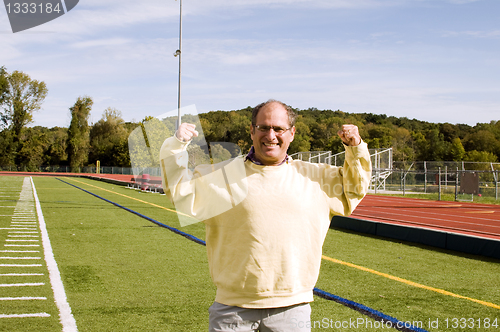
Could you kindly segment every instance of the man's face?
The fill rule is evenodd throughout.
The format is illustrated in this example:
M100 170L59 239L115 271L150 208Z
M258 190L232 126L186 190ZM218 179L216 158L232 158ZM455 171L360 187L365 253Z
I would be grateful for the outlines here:
M257 160L267 166L275 166L280 164L285 159L289 145L293 141L295 130L295 126L278 136L273 129L263 132L252 126L251 129L251 136ZM288 130L290 126L286 109L280 103L270 103L262 108L257 115L256 120L256 126L265 126L280 127Z

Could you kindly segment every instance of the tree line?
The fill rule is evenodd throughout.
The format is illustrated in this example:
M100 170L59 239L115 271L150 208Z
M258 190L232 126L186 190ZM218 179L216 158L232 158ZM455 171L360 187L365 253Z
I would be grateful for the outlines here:
M175 130L175 118L159 119L149 116L138 122L125 122L120 111L111 107L103 110L101 118L95 123L89 123L93 100L88 96L81 96L67 109L72 118L68 128L56 127L29 126L33 121L34 112L39 111L48 92L45 82L32 79L27 74L17 71L10 73L2 66L0 72L0 167L16 167L34 171L44 166L69 166L74 169L85 166L95 166L98 160L104 166L130 167L137 160L154 160L163 139L172 135ZM295 138L290 146L289 153L304 151L331 151L335 153L344 151L341 141L336 133L344 123L351 123L358 126L362 137L369 147L380 149L392 147L394 161L408 162L417 161L470 161L497 162L500 157L500 121L496 120L486 123L479 123L474 126L464 124L432 123L413 119L368 113L348 113L337 110L321 110L310 108L304 110L296 109L298 115ZM250 131L252 107L230 111L215 111L199 114L199 118L187 114L182 121L198 121L207 142L230 142L238 145L244 154L251 146ZM147 155L141 156L138 150L148 150ZM201 142L194 145L197 149Z

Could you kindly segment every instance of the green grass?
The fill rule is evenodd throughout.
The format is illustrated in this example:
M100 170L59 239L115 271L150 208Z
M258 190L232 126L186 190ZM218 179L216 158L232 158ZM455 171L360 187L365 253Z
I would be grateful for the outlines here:
M58 311L54 303L53 293L51 287L44 259L36 260L10 260L2 259L0 263L5 264L42 264L42 267L31 267L27 268L13 267L0 267L0 274L25 273L43 273L43 276L0 276L0 284L44 283L44 286L26 287L0 287L0 297L4 298L9 297L45 297L48 299L44 301L37 300L33 301L0 301L0 314L9 315L15 314L42 313L47 313L51 315L49 318L7 318L0 319L0 331L55 331L60 330ZM0 224L0 228L11 228L12 216L19 198L24 177L0 177ZM24 256L43 257L43 251L39 248L27 248L5 247L6 241L10 230L0 230L0 250L41 250L37 253L23 253L1 252L0 257L20 257Z
M499 261L421 246L408 244L336 230L330 230L325 243L324 250L325 255L424 285L469 297L499 304L500 292L498 285L500 281L500 266ZM500 310L487 307L467 300L459 299L411 286L376 275L327 261L323 261L321 273L317 287L328 290L340 296L368 306L403 321L418 321L427 322L438 318L442 320L455 317L492 318L500 316ZM440 328L440 332L448 329Z
M406 188L406 195L398 194L384 194L379 191L376 195L383 195L414 198L422 199L437 200L439 199L438 189L438 185L427 185L427 192L424 193L424 185L413 185ZM471 201L471 197L474 203L487 204L493 204L500 205L500 199L495 199L495 187L487 187L481 186L480 189L481 196L468 194L460 194L459 192L457 199L460 201ZM441 200L446 201L455 201L455 186L450 184L446 187L443 183L441 190ZM393 187L388 185L386 190L392 190L401 191L400 186Z
M473 196L469 194L458 194L458 201L471 202L483 204L489 204L500 205L500 199L495 199L495 197L487 196L481 196L475 195ZM404 195L402 194L387 194L377 193L377 195L384 196L404 197L421 199L434 200L436 201L440 199L438 193L424 193L414 194L408 193ZM455 194L450 194L444 193L440 196L442 201L455 201Z
M203 331L208 323L207 317L198 313L206 310L216 293L206 272L208 269L204 247L189 241L128 212L54 179L35 179L50 234L53 239L53 249L67 288L68 298L80 331ZM174 224L176 220L173 213L116 195L86 187L107 198L166 223ZM117 191L139 198L167 203L165 196L144 194L118 187ZM111 190L111 186L97 183Z
M208 309L216 294L209 276L206 252L204 247L53 178L34 178L55 256L61 272L68 299L80 331L206 331L208 324ZM324 247L324 255L422 284L472 298L500 304L500 262L495 260L341 231L331 229L328 234ZM500 311L480 304L407 285L372 273L324 260L317 287L339 296L362 304L403 321L422 321L424 330L433 331L457 331L461 329L446 328L444 320L455 318L491 319L500 317ZM179 228L175 213L138 201L145 201L172 209L166 197L158 194L142 193L122 187L85 179L64 179L69 182L166 224ZM41 310L51 310L51 318L0 319L0 330L13 331L60 331L53 303L48 303ZM366 318L360 313L334 302L314 297L312 321L324 322L328 320L343 322ZM0 177L0 187L20 188L22 177ZM204 240L204 226L199 223L180 229ZM356 331L386 331L386 328L367 328L363 327L329 330ZM427 326L429 320L440 320L439 329L432 329ZM0 205L15 205L15 200L4 199ZM492 329L466 328L461 331L491 331ZM317 324L313 331L325 331Z

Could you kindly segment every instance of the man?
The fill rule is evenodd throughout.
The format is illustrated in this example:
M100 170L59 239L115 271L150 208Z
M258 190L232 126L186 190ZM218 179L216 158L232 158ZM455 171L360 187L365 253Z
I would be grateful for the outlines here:
M362 142L356 125L344 125L338 134L346 146L346 160L343 168L322 164L314 164L292 159L287 154L288 147L294 138L296 114L289 106L277 101L271 100L257 106L252 114L251 136L253 145L248 155L240 158L244 171L244 197L218 214L207 213L207 209L217 204L217 199L222 201L229 200L227 192L239 190L243 185L235 186L234 181L230 181L230 190L224 192L224 185L210 183L206 180L197 180L222 169L229 169L230 164L214 165L210 168L197 168L194 175L187 170L187 158L181 157L192 138L198 135L194 125L185 123L180 126L174 137L166 140L160 154L165 189L169 187L172 200L185 207L190 215L201 217L206 226L206 242L211 276L217 288L216 300L209 310L209 331L309 331L310 311L309 303L313 301L313 289L318 278L323 244L333 215L349 215L359 203L366 193L371 175L371 163L366 143Z

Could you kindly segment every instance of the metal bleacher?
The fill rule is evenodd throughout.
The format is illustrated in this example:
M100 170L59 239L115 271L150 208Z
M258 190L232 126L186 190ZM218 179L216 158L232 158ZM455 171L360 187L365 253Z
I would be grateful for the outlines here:
M372 163L372 175L369 189L374 190L385 190L386 179L392 174L393 164L393 159L392 148L385 149L369 149ZM299 152L291 155L292 159L296 159L316 163L326 163L335 166L343 166L345 158L345 152L334 154L330 151L309 151L307 152Z

